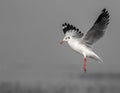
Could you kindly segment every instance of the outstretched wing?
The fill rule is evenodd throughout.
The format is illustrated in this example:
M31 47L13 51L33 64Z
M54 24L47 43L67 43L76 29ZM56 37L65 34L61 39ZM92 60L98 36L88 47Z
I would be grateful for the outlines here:
M83 35L83 34L79 29L72 25L68 23L63 23L65 24L62 24L63 33L66 34L68 34L72 36L77 38L81 38Z
M105 7L102 11L102 13L101 13L96 21L92 27L87 33L84 37L83 39L86 43L91 45L101 38L104 34L105 32L105 28L106 30L108 23L109 25L109 14L107 10L106 9Z

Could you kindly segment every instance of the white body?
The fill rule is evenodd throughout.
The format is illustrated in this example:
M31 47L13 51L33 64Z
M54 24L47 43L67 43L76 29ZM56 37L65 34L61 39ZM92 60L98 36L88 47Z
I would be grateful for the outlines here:
M78 28L75 27L75 26L68 23L66 23L62 24L63 34L64 32L65 36L64 39L59 43L61 44L65 42L67 42L70 47L78 53L83 55L84 57L84 62L83 66L85 73L86 71L86 57L87 57L97 60L99 62L103 62L99 56L91 49L91 45L92 45L98 41L104 34L107 27L109 23L110 17L109 13L105 7L101 12L101 14L100 14L95 22L88 32L87 32L85 36Z
M80 43L80 39L79 42L77 39L73 38L71 38L68 42L68 44L72 49L81 54L85 57L89 57L99 61L102 62L104 62L100 59L99 55L98 57L97 54L94 53L91 48L85 45L81 42Z

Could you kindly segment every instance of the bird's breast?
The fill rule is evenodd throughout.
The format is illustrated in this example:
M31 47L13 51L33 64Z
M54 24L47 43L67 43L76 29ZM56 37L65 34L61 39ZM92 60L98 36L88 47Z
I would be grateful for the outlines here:
M77 42L71 42L73 43L68 42L69 46L74 50L79 53L82 53L82 48L81 44L80 44Z
M85 52L87 54L91 54L92 51L87 47L84 45L78 42L71 42L73 43L68 42L69 46L74 50L79 53L82 54Z

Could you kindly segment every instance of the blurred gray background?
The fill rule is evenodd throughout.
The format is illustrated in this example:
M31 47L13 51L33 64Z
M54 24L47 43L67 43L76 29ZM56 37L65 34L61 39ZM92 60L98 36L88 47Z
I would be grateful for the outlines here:
M88 31L95 21L103 8L107 8L109 10L111 19L110 18L110 23L103 38L95 44L94 48L96 53L104 60L104 63L100 64L94 60L88 59L87 64L88 73L93 72L97 73L98 72L103 72L107 73L111 72L120 73L120 60L119 62L120 56L120 30L119 32L120 26L120 0L0 0L0 81L23 81L29 82L41 80L42 81L55 81L64 80L68 76L74 73L84 73L82 69L83 63L83 57L75 52L66 44L60 46L59 42L63 39L64 35L61 28L62 23L68 22L74 25L79 28L82 32L86 33Z

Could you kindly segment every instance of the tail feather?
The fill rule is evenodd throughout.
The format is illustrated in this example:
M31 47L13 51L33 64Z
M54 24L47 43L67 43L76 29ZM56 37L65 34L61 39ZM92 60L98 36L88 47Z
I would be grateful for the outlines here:
M103 63L103 61L98 55L94 54L95 55L89 56L89 57L97 61L99 62L97 63Z

